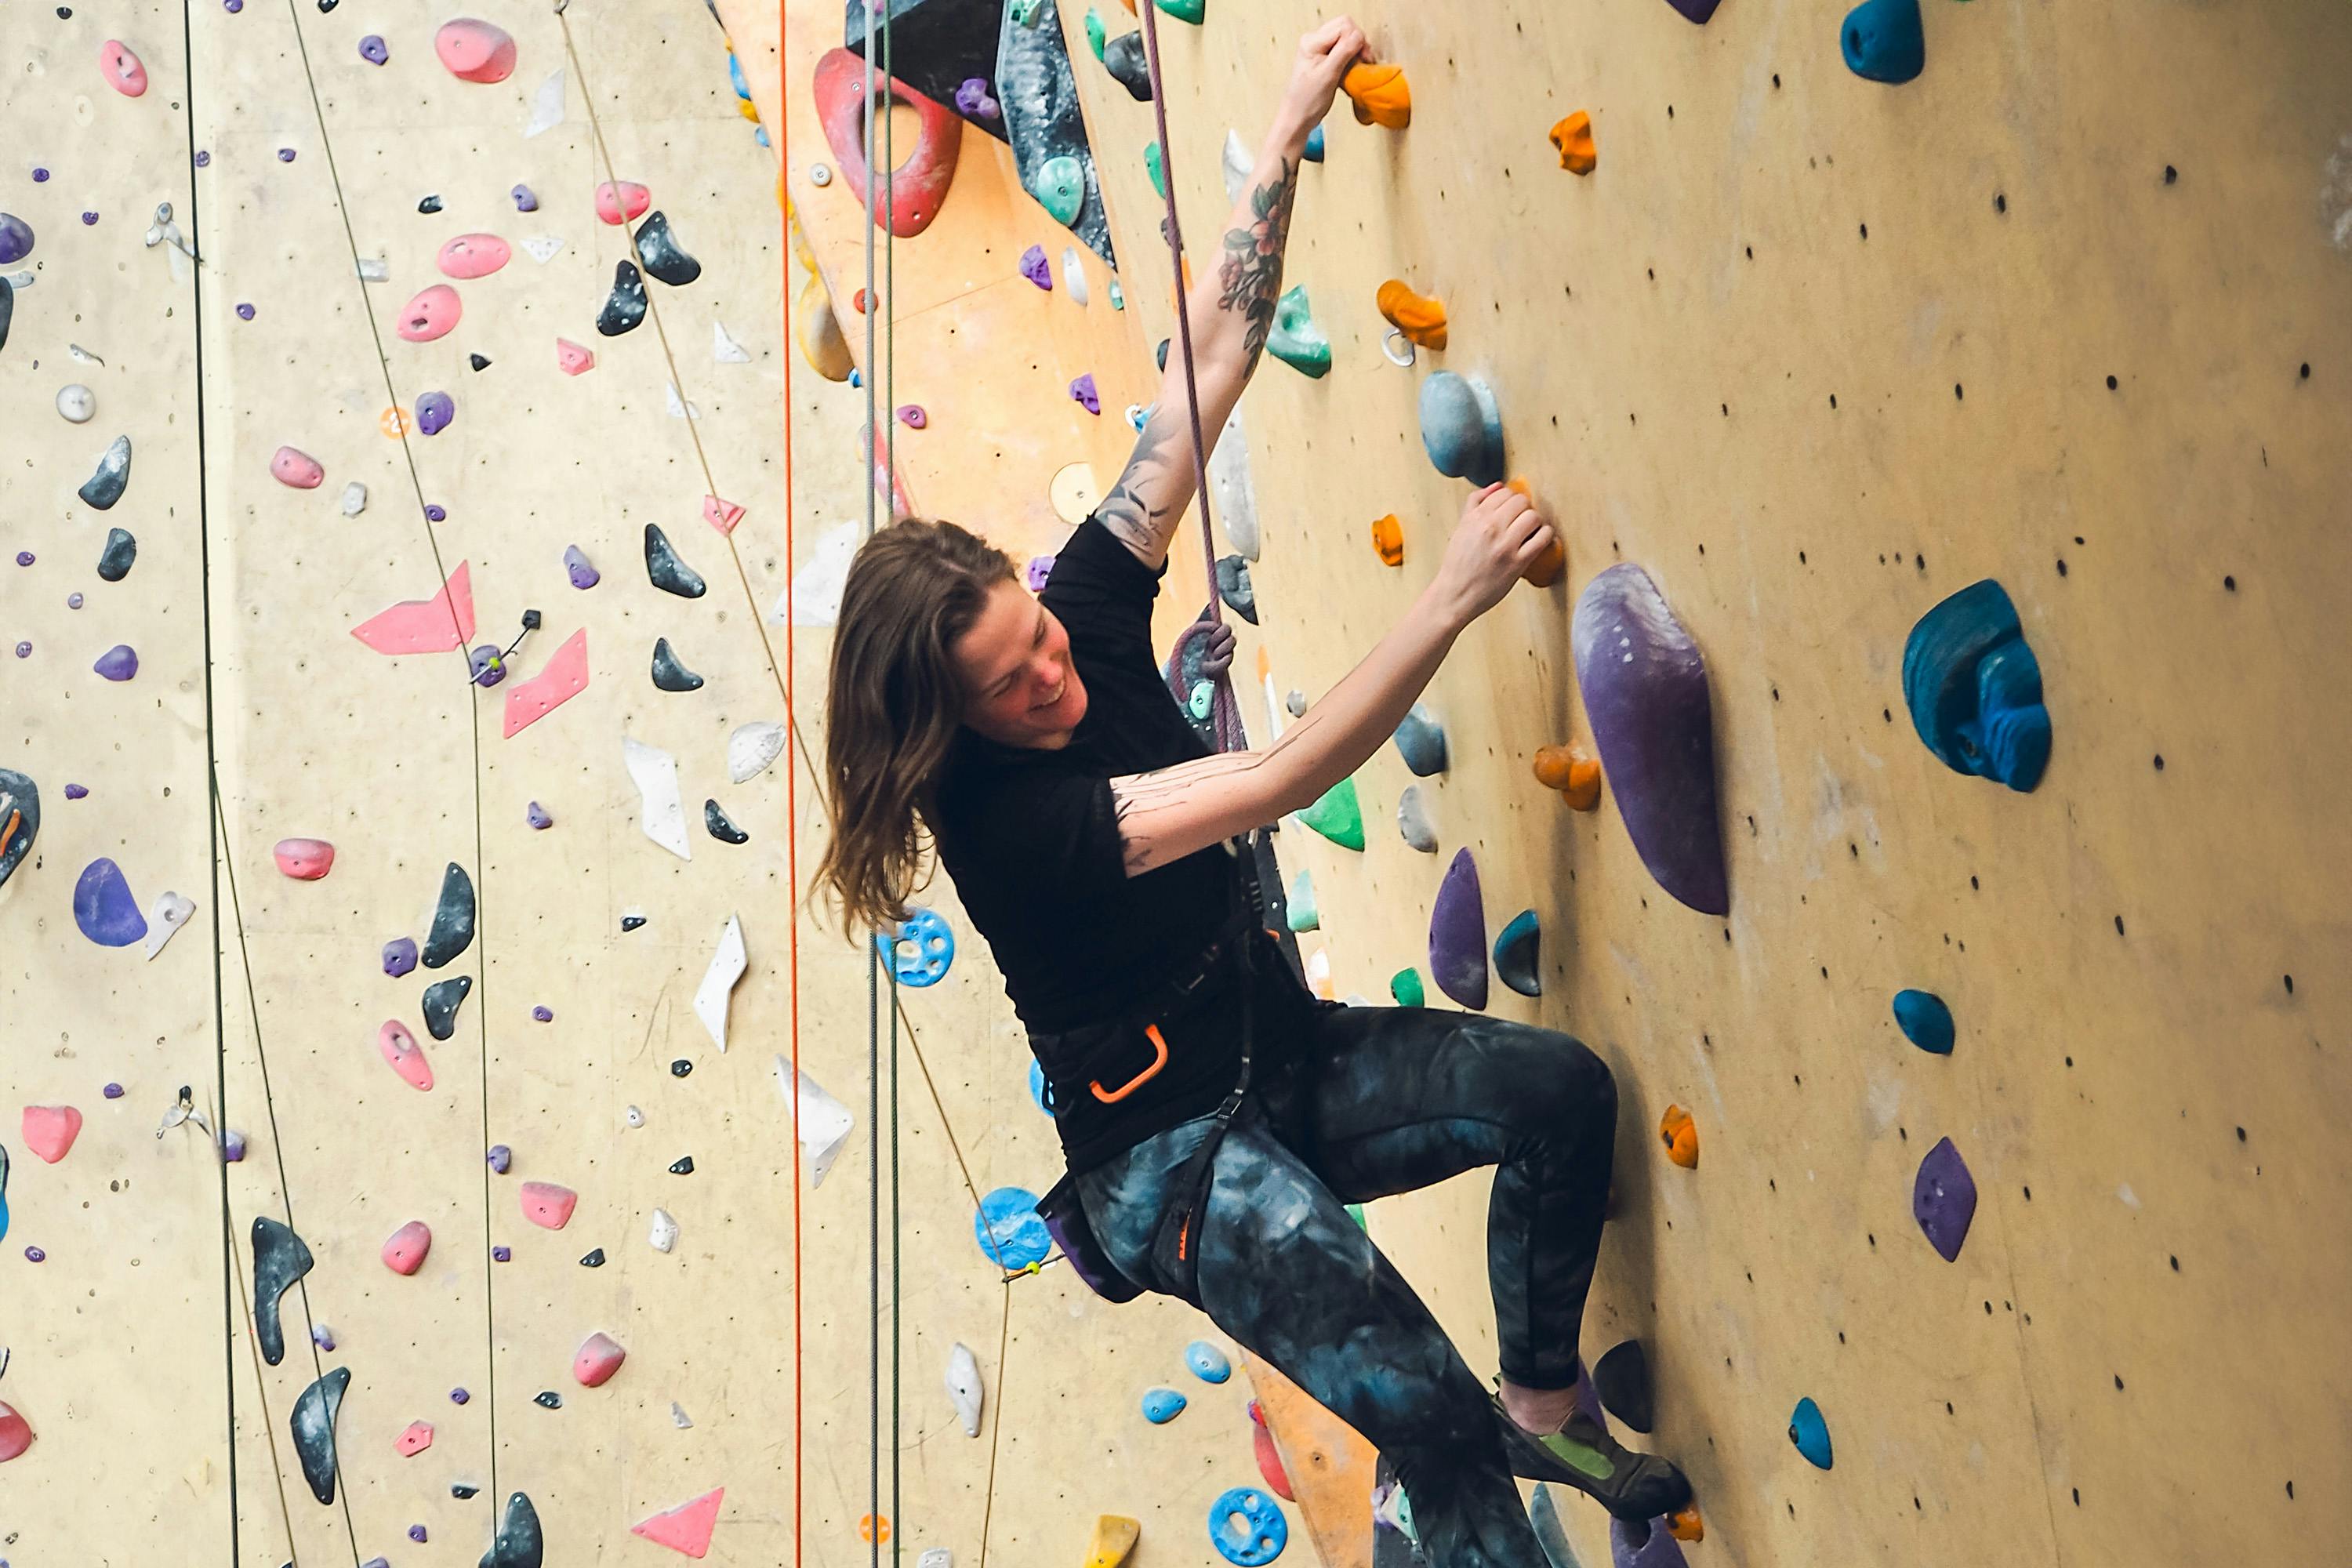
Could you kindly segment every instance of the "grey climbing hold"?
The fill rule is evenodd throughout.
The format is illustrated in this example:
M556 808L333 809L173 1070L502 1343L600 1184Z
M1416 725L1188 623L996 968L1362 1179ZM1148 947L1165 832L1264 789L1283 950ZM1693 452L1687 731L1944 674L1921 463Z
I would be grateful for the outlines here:
M748 842L750 836L735 825L714 797L707 800L704 814L706 829L711 837L724 842L738 845Z
M1129 92L1136 101L1150 101L1153 95L1142 33L1135 30L1106 41L1101 57L1105 68Z
M1898 993L1893 1000L1893 1014L1905 1037L1920 1048L1934 1054L1950 1055L1955 1042L1955 1027L1949 1008L1936 994L1907 988Z
M4 885L27 855L38 833L41 816L37 787L27 774L0 767L0 885Z
M1411 848L1424 853L1435 853L1438 847L1437 835L1420 786L1415 784L1407 786L1401 794L1397 809L1397 818L1401 834Z
M1637 1338L1620 1342L1598 1359L1591 1370L1591 1381L1605 1409L1638 1433L1651 1433L1654 1416L1654 1387L1643 1345Z
M708 591L703 578L684 563L658 525L648 522L645 527L644 548L647 572L654 586L685 598L699 598Z
M419 948L414 938L402 936L386 942L382 951L382 964L383 972L388 977L399 978L414 971L418 963Z
M1537 997L1542 994L1539 955L1540 930L1537 913L1530 908L1510 920L1494 943L1493 958L1496 973L1508 988L1525 996Z
M682 287L693 283L701 274L700 263L679 245L663 212L657 209L646 216L636 230L637 249L646 273L671 287Z
M131 443L125 434L115 438L101 457L91 478L77 492L85 503L99 510L109 510L120 500L127 486L131 462Z
M633 261L623 259L616 264L614 285L605 303L596 318L595 326L600 334L610 337L625 334L642 323L647 310L647 299L643 279Z
M1504 479L1504 437L1499 407L1492 391L1484 381L1441 370L1425 378L1419 395L1418 414L1425 452L1439 472L1480 486L1499 482Z
M422 1009L429 1034L435 1040L445 1041L452 1037L459 1007L469 994L473 982L471 975L460 975L429 984L424 993Z
M468 873L456 862L447 864L426 942L422 950L422 961L426 968L439 969L464 952L474 941L478 904L474 886Z
M540 1520L529 1497L519 1490L509 1496L490 1550L479 1559L478 1568L542 1568L544 1546Z
M291 1436L306 1479L319 1503L331 1504L334 1499L337 1462L334 1426L341 1402L351 1380L349 1369L338 1367L313 1381L297 1399L290 1415Z
M119 582L127 576L135 560L137 550L135 537L126 530L117 527L110 529L98 563L97 571L102 580L111 583Z
M1426 703L1414 702L1392 737L1410 771L1418 777L1428 777L1444 773L1447 765L1446 740L1442 723Z
M651 678L656 689L668 692L685 692L698 689L705 684L704 679L683 665L677 656L667 637L657 637L651 658Z
M1254 626L1259 624L1248 563L1241 554L1219 557L1213 563L1217 590L1224 604L1245 621Z
M257 1340L266 1363L273 1366L281 1363L285 1352L281 1314L281 1295L311 1269L315 1259L305 1243L287 1225L267 1215L256 1217L250 1229L254 1260L254 1310Z

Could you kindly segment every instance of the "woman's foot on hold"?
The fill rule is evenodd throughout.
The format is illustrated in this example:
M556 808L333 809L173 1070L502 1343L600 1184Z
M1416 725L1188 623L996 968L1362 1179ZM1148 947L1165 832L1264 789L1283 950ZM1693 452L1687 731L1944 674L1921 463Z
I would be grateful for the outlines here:
M1612 1437L1601 1421L1575 1406L1574 1390L1536 1391L1515 1388L1496 1399L1497 1408L1511 1426L1558 1465L1557 1479L1591 1496L1617 1518L1648 1520L1675 1512L1692 1501L1691 1487L1678 1468L1662 1457L1628 1450ZM1567 1413L1546 1427L1541 1425L1563 1405Z

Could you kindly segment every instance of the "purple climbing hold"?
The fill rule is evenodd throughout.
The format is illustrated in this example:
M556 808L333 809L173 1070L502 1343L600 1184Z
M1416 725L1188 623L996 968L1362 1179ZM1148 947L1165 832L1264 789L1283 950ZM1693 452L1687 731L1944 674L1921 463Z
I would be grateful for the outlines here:
M21 659L29 658L33 650L33 646L29 640L21 640L16 647L16 656Z
M449 1396L453 1404L463 1405L469 1402L470 1394L466 1388L459 1386L452 1389Z
M922 429L928 426L928 414L920 405L909 404L898 407L896 411L896 416L900 423L911 429Z
M1043 245L1033 244L1022 255L1019 263L1020 272L1040 289L1049 291L1054 288L1052 269Z
M1070 397L1086 408L1090 415L1099 415L1101 406L1099 395L1092 373L1087 373L1072 381L1068 388Z
M539 204L535 195L528 186L520 184L511 188L510 195L518 211L528 213L538 210Z
M35 247L36 237L29 225L15 215L0 212L0 265L11 265L26 257Z
M1612 1568L1686 1568L1686 1559L1664 1521L1626 1521L1613 1518L1611 1522Z
M46 1260L46 1251L35 1244L25 1248L24 1255L29 1263L39 1264Z
M99 220L100 216L97 212L86 210L80 214L80 220L87 226L94 226Z
M526 823L535 830L542 830L553 826L553 818L538 801L534 800L528 803L526 810Z
M102 1096L109 1100L121 1099L125 1091L119 1082L110 1081L102 1089Z
M64 796L68 800L78 800L86 798L89 792L87 787L78 784L69 783L64 786Z
M1976 1210L1978 1193L1971 1174L1948 1136L1939 1141L1923 1159L1916 1177L1912 1203L1915 1218L1930 1243L1948 1262L1956 1261L1965 1241Z
M1033 556L1026 564L1024 578L1027 586L1032 593L1041 592L1050 578L1056 558L1054 554Z
M424 510L427 521L437 523L446 520L446 510L436 503L428 503Z
M968 78L958 86L954 97L955 105L959 112L968 119L994 121L1001 117L1001 106L989 91L990 83L985 78Z
M455 411L454 399L445 391L429 391L419 395L415 407L415 416L421 434L429 437L436 435L454 420Z
M20 551L16 557L16 563L21 567L28 567L35 563L37 558L34 552L27 551Z
M413 1542L423 1543L428 1539L425 1526L421 1523L409 1525L407 1532L409 1538Z
M510 1148L501 1143L494 1145L488 1151L487 1161L491 1170L498 1174L507 1174L511 1166L512 1155Z
M199 150L194 156L194 162L197 167L208 167L211 161L211 155L208 150Z
M76 923L86 937L102 946L120 948L140 942L146 936L149 926L119 866L110 858L101 857L92 861L81 874L72 894L72 907Z
M94 671L110 681L123 682L133 679L139 667L136 653L127 645L117 645L100 657L93 666Z
M240 320L250 321L256 318L256 307L249 302L239 302L236 307L236 312Z
M563 558L570 582L575 589L583 590L594 587L601 581L601 575L578 545L572 544L566 547Z
M226 1129L220 1135L219 1145L223 1159L227 1163L241 1163L247 1152L247 1142L245 1133L233 1129Z
M511 1248L508 1246L501 1244L492 1247L492 1255L495 1261L502 1263L511 1260Z
M552 1010L542 1005L532 1007L532 1016L535 1021L543 1023L551 1022L554 1016Z
M1631 563L1610 566L1587 585L1572 616L1572 637L1579 683L1612 795L1640 858L1665 892L1694 910L1718 916L1728 912L1728 895L1718 815L1707 676L1701 653L1646 573Z
M44 166L36 166L32 172L32 178L36 184L47 183L50 177L50 172Z
M388 48L382 36L371 34L364 37L359 41L358 49L362 58L374 65L381 66L388 62Z
M83 607L85 601L84 595L79 591L68 595L67 602L70 609L78 610Z
M383 972L387 976L397 978L411 973L417 965L419 957L418 945L412 937L404 936L386 942L382 951L382 964Z
M1469 848L1458 850L1437 893L1431 919L1429 946L1431 971L1437 984L1450 998L1473 1010L1485 1010L1488 996L1488 973L1482 894L1478 873Z
M507 670L502 653L495 645L485 644L477 647L470 651L469 658L473 681L486 689L494 687L506 678Z
M282 163L289 163L295 161L296 155L295 150L289 147L280 147L277 153L278 160Z
M1720 0L1668 0L1668 4L1679 14L1694 24L1703 25L1708 21L1718 6Z

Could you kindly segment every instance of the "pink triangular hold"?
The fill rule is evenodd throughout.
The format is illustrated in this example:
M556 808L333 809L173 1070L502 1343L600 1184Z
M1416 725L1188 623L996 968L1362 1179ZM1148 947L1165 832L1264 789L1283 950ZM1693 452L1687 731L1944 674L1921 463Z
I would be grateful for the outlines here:
M593 368L596 362L594 353L583 346L560 337L557 341L559 368L566 374L575 376Z
M722 1486L666 1511L652 1516L632 1526L632 1533L698 1560L706 1557L725 1489Z
M468 562L461 562L438 595L429 600L407 601L395 605L352 629L352 635L377 652L389 656L445 651L463 647L476 629Z
M577 1194L572 1190L551 1183L527 1181L520 1188L520 1202L524 1217L535 1225L552 1230L562 1229L572 1215L577 1202Z
M539 675L509 688L504 710L503 737L509 739L586 688L589 679L584 627L576 631L560 647Z
M402 1079L416 1089L428 1090L434 1087L434 1077L428 1061L412 1032L398 1020L388 1020L379 1028L379 1049L384 1059Z
M22 1139L26 1147L42 1160L53 1164L62 1160L73 1145L83 1124L82 1114L72 1106L28 1106L24 1109L21 1121Z
M744 507L712 495L706 495L702 513L704 520L722 535L730 535L744 514Z
M434 1440L435 1429L431 1423L420 1420L413 1422L404 1430L395 1442L396 1450L404 1457L413 1457L429 1447Z

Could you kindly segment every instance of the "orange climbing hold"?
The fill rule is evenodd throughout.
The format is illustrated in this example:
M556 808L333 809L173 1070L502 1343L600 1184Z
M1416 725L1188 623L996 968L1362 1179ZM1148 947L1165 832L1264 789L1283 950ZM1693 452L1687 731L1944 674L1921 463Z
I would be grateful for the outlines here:
M1562 168L1580 175L1590 174L1597 166L1597 151L1589 113L1580 110L1567 116L1556 123L1549 132L1549 139L1559 152Z
M1376 551L1383 563L1390 567L1401 566L1404 558L1404 547L1400 522L1394 514L1389 514L1375 521L1371 525L1371 537Z
M1544 552L1522 574L1522 580L1539 589L1548 588L1559 579L1565 569L1565 552L1555 527L1552 540ZM1523 478L1507 480L1507 488L1534 502L1531 488Z
M1376 295L1377 306L1383 317L1410 341L1420 347L1441 351L1447 345L1447 314L1443 301L1433 297L1419 295L1402 280L1392 279L1381 285Z
M1698 1136L1691 1115L1678 1105L1670 1105L1661 1121L1660 1134L1673 1163L1686 1169L1695 1169L1698 1163Z
M1704 1521L1696 1504L1692 1503L1667 1516L1667 1528L1670 1535L1678 1541L1698 1542L1705 1539Z
M1395 130L1404 129L1410 124L1412 105L1409 85L1401 66L1388 63L1360 63L1349 68L1342 79L1342 88L1350 100L1359 123Z
M1577 745L1541 746L1536 753L1535 771L1538 780L1547 787L1560 791L1572 809L1590 812L1598 806L1601 776L1598 763Z

